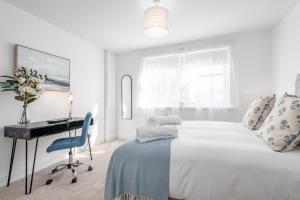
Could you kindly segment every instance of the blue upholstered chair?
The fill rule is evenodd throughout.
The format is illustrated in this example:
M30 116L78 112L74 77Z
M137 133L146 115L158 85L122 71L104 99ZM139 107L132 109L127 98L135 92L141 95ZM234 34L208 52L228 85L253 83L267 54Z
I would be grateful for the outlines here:
M50 176L46 183L47 185L51 184L53 179L53 175L60 171L64 169L70 169L72 172L73 176L72 183L76 183L77 181L77 177L75 167L77 167L80 165L85 164L78 161L74 162L73 159L73 148L85 146L86 140L88 140L90 155L91 160L92 160L92 156L89 137L88 132L89 128L92 118L92 113L88 112L86 115L82 129L82 133L81 136L71 137L61 138L56 140L47 148L47 152L49 153L55 151L69 149L69 162L66 164L61 164L57 166L51 171ZM88 167L88 171L92 171L92 167L90 164Z

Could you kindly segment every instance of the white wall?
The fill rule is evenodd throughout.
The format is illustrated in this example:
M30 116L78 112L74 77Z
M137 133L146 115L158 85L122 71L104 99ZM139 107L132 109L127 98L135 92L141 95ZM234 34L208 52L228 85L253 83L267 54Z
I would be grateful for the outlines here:
M164 53L184 48L187 49L195 49L198 47L209 46L213 44L224 43L230 43L232 46L235 68L237 76L239 103L237 109L230 110L227 116L214 119L214 120L237 121L241 121L243 115L252 99L263 95L270 94L269 75L270 57L269 53L270 47L270 32L267 30L254 33L241 34L211 39L203 41L197 41L176 45L169 46L160 48L156 48L125 53L119 54L117 56L117 85L118 125L118 134L120 138L126 138L129 136L134 134L136 127L145 123L145 119L140 116L139 111L136 105L137 97L137 85L142 66L142 57L154 54ZM124 120L120 119L120 80L123 74L130 74L133 78L133 120Z
M105 128L104 126L105 132L105 141L110 141L116 138L117 136L117 129L116 131L117 126L115 125L117 125L116 120L117 122L116 113L116 62L115 64L116 57L114 53L107 50L105 50L105 103Z
M294 94L295 88L295 84L296 74L300 74L300 3L292 9L277 25L272 31L271 48L272 52L271 56L272 64L271 77L271 81L272 91L281 96L285 92L292 94Z
M93 111L95 120L95 125L92 130L94 143L103 141L103 134L104 118L103 113L104 97L104 73L103 50L96 47L24 11L10 4L0 1L0 74L3 75L11 74L13 65L13 52L14 44L20 44L71 59L71 90L74 94L74 115L79 116L84 116L86 112ZM8 173L12 142L12 139L4 138L3 126L16 123L20 116L21 112L21 103L15 101L12 93L0 93L0 186L6 183ZM29 105L29 116L31 121L37 121L65 117L68 115L68 110L67 93L59 92L46 92L38 101ZM65 136L64 134L59 134L55 136L40 138L36 167L37 170L63 159L67 156L66 152L57 152L49 154L46 153L46 148L54 139ZM24 141L19 140L17 146L14 165L13 169L12 180L18 179L24 176L25 161L24 160ZM29 169L31 169L32 155L34 148L34 141L29 141Z

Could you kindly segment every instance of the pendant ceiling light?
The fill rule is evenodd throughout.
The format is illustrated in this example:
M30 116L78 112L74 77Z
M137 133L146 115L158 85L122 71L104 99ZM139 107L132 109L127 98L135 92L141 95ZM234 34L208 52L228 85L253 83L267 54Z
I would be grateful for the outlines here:
M146 10L144 14L144 34L149 37L152 38L160 38L166 35L167 35L168 31L167 27L168 11L166 8L160 6L160 0L153 0L153 3L154 5Z

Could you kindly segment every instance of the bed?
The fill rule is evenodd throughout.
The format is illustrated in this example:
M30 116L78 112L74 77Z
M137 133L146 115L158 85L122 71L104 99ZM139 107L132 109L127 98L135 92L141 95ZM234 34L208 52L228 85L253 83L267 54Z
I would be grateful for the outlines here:
M171 142L171 155L169 185L169 196L176 199L197 200L228 200L232 199L243 200L282 200L286 199L293 200L300 200L300 149L298 148L294 151L283 153L274 152L257 137L254 132L244 128L241 123L185 121L179 128L179 137Z
M292 151L284 153L278 153L271 150L261 139L256 136L256 132L246 129L241 123L219 122L208 122L186 121L179 128L180 133L178 138L172 141L171 146L170 172L169 183L169 196L176 199L197 200L228 200L233 199L240 200L300 200L300 151L299 147ZM295 90L295 95L300 96L300 74L298 74L296 79Z
M178 138L172 140L168 147L168 172L164 179L168 180L164 200L168 196L172 199L197 200L300 200L300 147L296 147L293 151L282 153L275 152L258 137L255 131L252 131L246 128L240 123L227 122L197 121L185 121L178 127L179 133ZM119 175L127 176L128 180L140 190L142 181L136 174L142 174L140 177L145 178L144 174L150 174L145 169L151 163L147 157L149 152L153 150L142 152L146 146L140 146L143 144L135 144L139 149L136 154L136 149L132 148L129 154L119 149L119 159L123 158L123 165L116 165L109 168L110 175L114 180L108 179L109 189L114 189L121 186L112 181L117 180L125 185L129 183ZM298 74L296 84L296 94L300 97L300 76ZM156 150L151 159L157 155L162 154L160 150ZM156 169L160 169L160 163L156 162ZM155 177L156 181L161 184L158 179L163 179L160 177ZM125 196L125 199L140 199ZM115 166L120 171L112 171ZM156 171L152 171L152 175L156 176ZM124 173L126 166L129 173ZM131 170L134 165L136 170ZM125 160L123 155L128 156Z

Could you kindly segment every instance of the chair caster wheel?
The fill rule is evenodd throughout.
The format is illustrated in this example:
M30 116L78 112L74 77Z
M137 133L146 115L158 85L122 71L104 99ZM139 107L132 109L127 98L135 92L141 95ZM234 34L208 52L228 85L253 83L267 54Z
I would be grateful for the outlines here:
M92 166L89 166L88 171L92 171L93 170Z
M51 171L52 174L58 171L56 168Z
M71 182L72 182L72 184L77 182L77 177L76 177L74 178L73 178Z
M51 179L49 179L46 181L46 185L50 185L51 184L53 180Z

